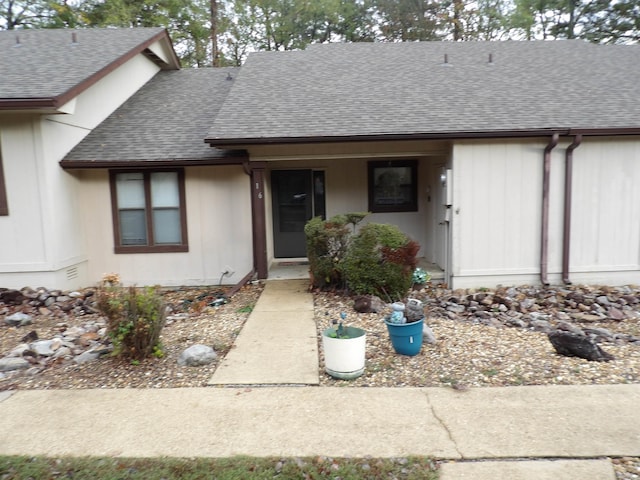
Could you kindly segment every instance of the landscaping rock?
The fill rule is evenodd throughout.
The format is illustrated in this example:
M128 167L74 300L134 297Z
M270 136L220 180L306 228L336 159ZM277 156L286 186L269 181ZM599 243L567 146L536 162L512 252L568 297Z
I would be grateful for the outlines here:
M34 342L30 344L30 348L36 355L45 356L49 356L53 355L55 351L61 346L62 342L58 339L53 339L51 340L41 340Z
M6 372L16 370L23 370L28 368L31 366L30 362L23 358L13 357L6 357L4 358L0 358L0 372Z
M612 355L604 351L596 344L594 340L586 336L576 334L569 332L556 330L548 334L549 339L558 354L566 356L573 356L585 359L591 361L609 361L615 359Z
M379 313L383 312L386 308L386 304L378 297L373 295L364 295L355 298L354 303L354 310L360 313Z
M217 357L217 355L211 347L204 345L198 344L190 347L183 351L179 357L177 363L181 366L200 366L212 363Z
M9 305L20 305L25 299L24 295L20 291L11 289L0 289L0 302Z
M17 312L11 315L10 315L5 318L5 323L11 326L22 326L29 325L33 322L33 318L29 315L21 312Z
M53 332L46 338L40 338L36 330L32 330L21 338L21 343L8 352L0 352L5 355L4 364L5 371L22 370L34 366L29 372L35 374L39 373L51 365L73 361L78 364L95 360L104 354L114 349L107 335L104 320L94 318L70 327L65 320L57 324L58 332ZM38 315L49 317L53 316L67 319L69 314L80 316L95 311L95 296L92 290L66 293L59 290L48 290L42 287L35 289L26 287L19 291L0 290L4 295L0 297L0 320L4 314L4 324L13 327L19 327L31 324ZM11 304L20 297L12 292L18 292L24 298L19 306ZM11 357L15 360L5 360Z
M98 359L101 355L101 353L93 351L88 351L84 352L79 355L75 356L73 361L77 364L82 364L94 361Z
M423 342L427 344L435 344L437 341L433 332L431 328L425 324L423 326Z
M608 318L613 319L611 320L621 321L625 319L625 314L620 310L614 307L612 307L607 310L607 314Z

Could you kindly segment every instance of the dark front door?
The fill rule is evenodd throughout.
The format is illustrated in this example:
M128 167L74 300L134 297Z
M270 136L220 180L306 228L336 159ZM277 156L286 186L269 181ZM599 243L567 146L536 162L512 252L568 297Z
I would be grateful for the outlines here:
M304 233L304 227L307 221L314 216L324 216L325 207L324 192L324 172L309 170L273 170L271 174L274 242L274 253L276 258L285 258L306 257L306 245Z

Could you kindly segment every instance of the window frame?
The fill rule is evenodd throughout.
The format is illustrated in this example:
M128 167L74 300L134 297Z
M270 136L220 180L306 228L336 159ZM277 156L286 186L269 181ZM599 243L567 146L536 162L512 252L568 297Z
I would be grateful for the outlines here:
M368 161L368 210L373 213L418 212L418 198L417 194L418 188L418 177L417 160L385 160L381 161ZM383 169L397 168L410 168L411 179L411 183L409 187L409 193L410 197L409 201L403 204L390 204L378 203L376 200L375 189L376 169Z
M4 174L3 161L1 144L0 147L0 216L9 216L8 199L7 195L6 184Z
M185 182L184 169L168 168L165 169L139 169L109 170L109 177L114 238L114 250L115 254L128 253L162 253L189 252L187 228ZM177 172L179 199L179 206L181 233L181 244L154 244L153 217L153 210L151 200L151 174L161 172ZM143 174L145 204L145 214L148 245L122 245L121 238L116 180L118 173L139 173Z

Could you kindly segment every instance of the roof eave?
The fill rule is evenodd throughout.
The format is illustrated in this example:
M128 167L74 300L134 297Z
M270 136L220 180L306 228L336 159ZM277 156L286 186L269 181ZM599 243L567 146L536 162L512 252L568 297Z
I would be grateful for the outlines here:
M89 169L130 169L155 168L202 166L241 165L249 159L244 152L233 151L222 157L196 159L192 158L178 159L179 158L167 159L141 160L120 160L116 161L102 160L63 160L59 162L60 166L66 170Z
M112 62L63 93L54 97L5 99L0 99L0 110L28 110L51 109L54 111L71 100L128 61L135 56L141 53L155 42L165 38L169 43L172 60L171 64L167 64L167 69L180 70L180 62L176 54L170 37L167 30L164 29L127 52Z
M12 99L8 98L0 99L0 110L49 110L53 111L60 106L55 97L44 97L40 98L18 98Z
M274 137L223 138L219 139L206 137L205 142L214 147L253 145L278 144L340 143L355 142L389 141L404 140L455 140L489 138L510 138L545 137L556 133L562 136L570 136L578 134L585 136L603 136L640 135L640 127L627 127L623 128L576 128L558 128L523 130L473 131L396 134L378 134L339 136Z
M54 99L57 101L56 107L63 105L102 79L135 56L141 53L155 42L164 38L170 43L173 60L173 64L167 69L180 70L180 63L175 53L168 31L164 29L142 43L127 52L103 68L68 90Z

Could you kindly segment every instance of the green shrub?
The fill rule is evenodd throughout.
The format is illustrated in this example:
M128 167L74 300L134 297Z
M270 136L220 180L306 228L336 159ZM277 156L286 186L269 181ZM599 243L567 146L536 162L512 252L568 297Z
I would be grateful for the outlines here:
M371 223L363 227L358 234L354 236L344 261L344 273L348 287L355 294L372 294L380 296L390 301L403 298L412 285L412 276L417 262L416 257L419 247L418 243L410 239L394 225Z
M165 322L166 311L164 303L157 287L147 287L139 289L135 287L123 287L119 284L104 282L103 286L98 289L97 300L97 305L102 314L107 318L107 330L114 346L113 355L138 360L151 356L162 357L162 347L159 340L161 332Z
M411 287L419 245L396 227L392 225L373 223L364 226L356 234L356 225L368 214L364 213L339 214L325 222L318 217L311 220L306 224L305 229L308 256L313 286L320 288L340 288L347 287L355 294L374 294L390 299L401 299ZM353 225L352 229L346 225Z
M325 288L329 286L343 286L342 262L346 253L350 235L350 230L347 225L347 216L336 216L327 221L323 221L319 216L308 221L304 228L306 240L307 253L313 285L320 288Z

